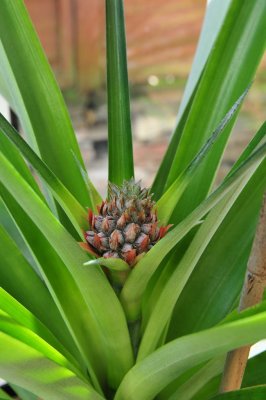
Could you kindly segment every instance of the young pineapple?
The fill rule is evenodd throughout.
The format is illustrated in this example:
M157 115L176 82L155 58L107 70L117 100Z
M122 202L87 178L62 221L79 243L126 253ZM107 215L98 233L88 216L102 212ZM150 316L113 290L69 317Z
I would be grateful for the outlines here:
M85 232L86 243L82 247L96 256L101 256L107 258L121 258L131 266L136 262L136 257L140 254L145 253L159 240L164 236L171 225L160 227L158 225L156 210L154 209L155 203L149 193L149 189L141 188L140 183L133 179L124 182L121 188L113 184L109 184L109 192L110 200L106 200L98 207L99 215L95 215L89 209L89 221L91 230Z

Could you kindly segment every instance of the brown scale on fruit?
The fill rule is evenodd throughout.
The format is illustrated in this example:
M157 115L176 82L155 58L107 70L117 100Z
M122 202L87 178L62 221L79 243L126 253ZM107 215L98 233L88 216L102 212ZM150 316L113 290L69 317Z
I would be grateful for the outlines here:
M145 253L151 249L167 232L171 225L159 227L155 207L155 203L149 193L149 189L143 188L142 190L140 184L132 180L123 182L122 188L113 184L109 184L109 192L110 200L103 201L101 205L97 207L99 214L95 215L89 209L88 221L89 219L90 229L84 233L86 243L81 243L84 249L97 256L108 258L120 258L127 262L130 266L133 266L138 255Z

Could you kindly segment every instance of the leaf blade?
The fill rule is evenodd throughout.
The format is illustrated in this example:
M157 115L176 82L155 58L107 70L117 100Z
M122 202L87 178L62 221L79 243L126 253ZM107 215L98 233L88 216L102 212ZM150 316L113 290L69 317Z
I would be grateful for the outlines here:
M109 181L116 184L121 185L123 181L131 179L134 175L133 155L132 142L130 112L127 67L126 50L126 43L124 21L123 0L106 0L106 33L107 55L107 80L108 102L108 137L109 141L108 145L109 175Z
M265 42L264 27L266 23L266 6L264 2L235 1L231 3L224 22L203 72L196 95L183 132L169 176L166 188L174 181L176 176L185 168L229 108L252 79L259 61L264 51ZM173 222L179 222L205 198L211 186L232 126L231 122L222 140L218 142L201 167L185 192L175 211Z
M175 305L178 299L189 279L201 256L232 206L241 192L246 182L244 181L237 186L212 209L197 232L185 254L165 285L153 308L145 329L140 346L137 360L141 360L149 354L158 346L158 342L163 331L171 317Z
M76 199L49 168L38 156L0 113L0 132L8 138L17 148L31 164L32 166L43 179L51 190L54 196L65 211L78 232L83 239L81 228L85 227L86 217L87 216L83 206Z
M102 271L95 267L87 268L82 267L83 263L87 261L87 256L80 248L71 235L67 232L44 204L39 199L25 181L23 180L4 156L0 153L1 163L2 165L0 174L4 184L15 198L20 198L20 204L28 215L35 223L57 253L63 263L61 270L61 274L65 274L69 273L74 280L77 290L81 294L80 301L87 305L82 312L81 304L79 307L81 315L85 316L84 311L87 307L87 319L90 315L90 323L86 323L92 340L94 338L94 346L99 349L101 355L107 355L108 359L108 363L101 364L101 369L105 364L108 369L108 376L113 385L117 385L124 374L130 367L133 362L133 355L128 331L124 314L117 298ZM83 351L88 352L87 340L83 330L79 322L77 326L80 331L80 338L83 339ZM75 295L69 298L69 307L74 310L71 301L75 301ZM104 353L101 349L100 340L104 340ZM112 312L108 313L105 311L112 306ZM98 363L98 359L94 357L91 361ZM66 278L65 284L69 283L71 278ZM115 362L116 368L112 368ZM72 328L77 327L74 324ZM76 317L73 313L72 317Z
M67 367L80 375L79 367L76 361L72 355L64 347L61 343L41 321L32 313L19 303L15 298L8 294L4 289L0 288L0 306L1 310L9 316L13 321L27 329L27 333L26 338L29 339L28 336L34 334L38 336L44 342L55 349L57 353L60 353L64 356L65 360L60 358L59 356L59 360L63 361ZM18 335L20 327L16 327L16 335ZM57 362L57 358L53 361ZM33 335L33 340L36 339Z
M171 185L165 192L159 200L157 204L158 208L158 215L161 223L167 224L182 195L189 184L195 173L212 149L214 145L223 133L225 128L233 117L246 95L249 89L249 86L230 109L219 124L210 137L204 144L186 168L180 174Z
M266 395L266 385L264 385L259 387L247 388L239 390L226 393L223 393L215 396L210 400L244 400L248 398L254 400L264 400Z
M259 340L264 337L266 322L266 313L263 312L250 317L203 331L177 339L165 345L139 363L134 366L125 377L120 386L116 395L115 400L120 400L123 398L130 400L137 397L140 400L150 400L156 396L164 387L188 369L215 356L221 355L225 353L229 350Z
M3 333L0 333L2 346L0 352L0 373L3 379L16 384L30 391L46 400L89 400L104 400L90 385L83 382L70 371L65 368L59 366L44 357L37 351ZM46 371L50 371L49 375Z
M66 326L47 288L39 277L19 251L19 249L7 234L4 229L0 226L0 239L1 259L0 278L2 288L12 296L39 319L44 325L48 327L55 336L60 339L62 345L69 349L76 356L77 350ZM34 296L37 291L39 296ZM49 314L46 312L49 308Z
M133 320L139 316L141 297L150 278L158 267L160 263L167 254L198 222L214 205L218 203L221 199L230 189L231 185L237 184L237 180L241 180L242 173L246 173L253 163L258 158L259 160L257 166L262 162L265 156L266 144L263 144L260 148L260 150L256 150L229 178L206 199L185 219L173 229L152 248L135 267L129 277L121 293L121 300L128 318L133 319Z
M0 11L1 61L1 75L7 82L12 104L21 122L24 131L28 136L29 141L35 150L41 154L43 159L51 169L62 181L72 194L76 196L83 206L91 206L91 202L81 174L73 156L73 152L83 165L81 155L73 129L62 95L54 78L52 72L23 2L19 0L15 2L1 2Z

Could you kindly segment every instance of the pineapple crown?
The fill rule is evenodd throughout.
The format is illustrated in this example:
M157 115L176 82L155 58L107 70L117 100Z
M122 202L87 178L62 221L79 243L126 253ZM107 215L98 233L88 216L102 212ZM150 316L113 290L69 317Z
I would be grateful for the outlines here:
M124 180L122 186L120 187L110 182L108 186L109 190L109 194L110 198L117 197L125 197L135 199L144 199L148 197L152 198L152 195L149 196L150 189L145 188L141 188L141 181L137 182L135 182L134 178L132 178L128 181Z
M101 205L97 207L99 215L94 215L90 209L88 219L89 221L90 229L84 233L86 243L81 244L83 248L98 257L111 258L121 258L131 266L135 264L138 256L148 251L164 236L171 225L160 227L158 225L157 214L154 208L155 204L148 188L141 188L140 183L132 179L128 181L124 181L121 187L109 182L109 199L103 201Z

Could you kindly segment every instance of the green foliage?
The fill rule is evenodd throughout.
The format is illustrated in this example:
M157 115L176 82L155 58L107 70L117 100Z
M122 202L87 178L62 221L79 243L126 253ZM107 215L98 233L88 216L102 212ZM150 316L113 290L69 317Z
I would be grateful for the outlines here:
M228 393L221 394L213 397L212 400L243 400L247 399L254 400L262 400L265 398L266 392L266 386L262 386L260 387L250 388L239 390L240 391L235 391Z
M152 187L157 204L158 216L162 223L173 224L170 231L132 266L118 258L96 258L82 249L79 244L88 225L86 207L95 214L102 201L86 172L66 108L22 0L12 1L3 0L0 4L0 89L18 115L26 140L0 115L0 247L1 251L0 280L0 377L8 381L22 400L42 399L53 400L111 399L120 400L174 400L243 399L265 398L265 387L251 387L228 394L217 395L226 352L235 348L252 343L265 337L266 321L265 302L239 315L231 312L237 304L254 235L262 197L266 187L266 123L261 127L222 183L214 189L213 184L229 135L265 47L266 1L234 0L225 4L213 1L208 9L196 58L180 110L173 136ZM106 19L109 161L109 182L119 185L134 176L123 0L106 0ZM262 354L249 361L243 387L266 383ZM212 35L205 34L212 26ZM1 398L10 398L1 392Z
M121 185L124 179L130 180L134 176L133 153L132 145L131 126L128 81L127 67L126 44L124 21L123 0L106 0L106 33L107 55L107 82L108 104L108 134L109 172L109 181L116 184Z

